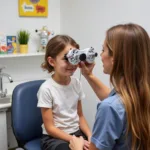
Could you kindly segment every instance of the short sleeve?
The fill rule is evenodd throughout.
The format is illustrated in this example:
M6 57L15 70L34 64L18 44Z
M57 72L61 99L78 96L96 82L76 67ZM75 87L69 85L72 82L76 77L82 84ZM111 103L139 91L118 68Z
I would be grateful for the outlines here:
M78 80L77 79L78 84L79 96L79 100L83 100L85 98L85 94L84 94L82 85L80 81Z
M50 90L48 88L44 87L41 86L37 94L38 102L37 107L53 108L52 107L52 98Z
M103 150L112 150L115 144L116 144L116 140L121 136L123 128L123 118L122 113L120 113L112 106L108 103L105 103L101 102L101 104L98 104L99 106L97 111L96 118L93 128L93 134L91 140L91 141L98 149Z

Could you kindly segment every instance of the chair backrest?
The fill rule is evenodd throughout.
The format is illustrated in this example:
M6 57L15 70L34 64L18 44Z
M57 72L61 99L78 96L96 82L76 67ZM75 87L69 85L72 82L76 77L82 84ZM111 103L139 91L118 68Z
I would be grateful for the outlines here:
M37 138L41 136L42 134L42 130L41 126L42 124L42 120L40 108L37 107L37 92L39 88L44 81L45 80L34 80L36 81L32 81L20 84L14 88L16 89L13 90L12 99L12 110L11 108L12 116L12 125L14 133L19 145L23 145L27 142Z

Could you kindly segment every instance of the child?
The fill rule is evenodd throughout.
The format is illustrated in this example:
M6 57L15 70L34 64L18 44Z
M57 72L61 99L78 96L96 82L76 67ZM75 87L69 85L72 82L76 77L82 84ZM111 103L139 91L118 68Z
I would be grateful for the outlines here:
M70 150L69 146L69 142L72 138L73 135L78 136L83 136L84 140L84 149L87 150L89 146L90 136L91 138L91 133L87 123L83 115L82 110L82 106L81 101L85 96L82 90L81 84L77 78L71 77L76 70L78 66L76 65L72 65L65 59L65 55L72 49L79 49L79 45L70 37L66 35L57 35L51 39L48 43L46 48L45 61L42 65L42 68L48 70L49 73L54 72L47 81L42 84L37 94L38 98L38 107L41 107L41 111L43 120L43 124L42 126L43 130L43 134L41 142L43 150Z

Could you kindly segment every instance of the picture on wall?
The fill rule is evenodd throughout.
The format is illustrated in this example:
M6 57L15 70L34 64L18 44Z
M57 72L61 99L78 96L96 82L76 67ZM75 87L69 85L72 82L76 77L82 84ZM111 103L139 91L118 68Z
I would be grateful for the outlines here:
M24 16L29 17L27 16L34 17L47 17L48 15L48 0L19 0L19 16Z

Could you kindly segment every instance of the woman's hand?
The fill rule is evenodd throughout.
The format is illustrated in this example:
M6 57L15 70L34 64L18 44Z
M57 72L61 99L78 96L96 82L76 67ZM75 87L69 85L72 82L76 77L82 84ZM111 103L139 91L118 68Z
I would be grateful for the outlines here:
M85 150L89 150L89 148L90 142L86 140L84 140L84 145L83 149Z
M90 64L85 62L81 61L79 65L80 68L83 76L86 76L84 77L91 75L92 73L92 71L95 65L95 63Z
M71 150L83 150L83 148L85 144L85 142L82 136L79 137L79 138L75 136L73 136L71 140L70 139L70 143L69 146Z

